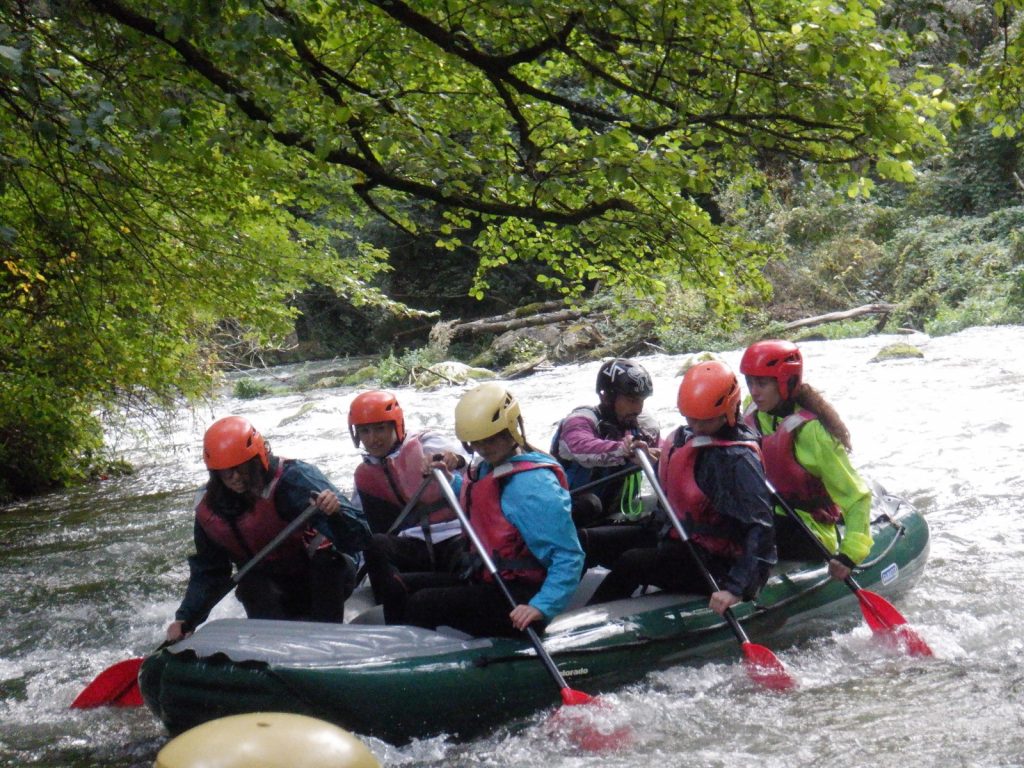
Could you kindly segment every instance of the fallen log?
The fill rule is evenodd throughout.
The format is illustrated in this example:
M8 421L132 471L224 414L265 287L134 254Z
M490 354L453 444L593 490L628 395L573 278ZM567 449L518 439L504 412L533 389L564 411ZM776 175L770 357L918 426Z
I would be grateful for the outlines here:
M843 311L828 313L791 322L783 326L783 330L791 330L835 322L873 314L887 315L896 309L895 305L884 303L876 303L862 306Z
M464 323L458 323L451 326L450 330L452 338L468 335L486 333L500 334L506 331L527 327L551 324L564 321L577 319L584 316L586 311L571 309L563 309L552 312L545 312L523 317L513 317L509 319L491 318L485 318Z

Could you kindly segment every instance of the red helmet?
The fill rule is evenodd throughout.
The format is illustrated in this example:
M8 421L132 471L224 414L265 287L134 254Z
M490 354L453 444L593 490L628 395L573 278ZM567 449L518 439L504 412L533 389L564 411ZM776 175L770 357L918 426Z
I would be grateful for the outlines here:
M794 395L802 380L803 361L800 350L791 342L783 340L765 340L754 343L746 349L740 363L740 371L745 376L765 377L774 378L777 382L780 395L784 401Z
M737 379L733 372L725 363L718 361L708 361L695 364L687 370L679 387L677 405L680 412L684 417L703 420L725 415L730 426L735 425L737 410L740 400L740 391Z
M208 470L218 470L229 469L243 464L255 456L259 457L264 470L269 470L269 454L263 437L253 426L249 420L241 416L229 416L217 420L206 430L203 443L203 457Z
M389 392L383 391L368 391L357 396L351 403L348 418L349 430L355 446L360 446L355 426L385 422L393 422L398 442L402 442L405 437L404 417L403 412L395 396Z

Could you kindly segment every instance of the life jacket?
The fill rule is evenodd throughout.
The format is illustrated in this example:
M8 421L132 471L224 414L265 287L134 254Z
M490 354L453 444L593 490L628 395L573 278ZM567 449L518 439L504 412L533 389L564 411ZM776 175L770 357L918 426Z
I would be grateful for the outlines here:
M625 431L614 419L605 417L599 407L582 406L573 410L559 425L552 439L550 453L557 458L564 471L570 489L575 489L621 470L626 464L625 460L617 466L599 466L587 467L571 458L566 458L559 455L559 444L563 426L566 420L578 416L582 416L592 423L596 432L601 439L620 441L628 433L634 437L651 438L642 431L634 426ZM601 498L604 508L610 512L615 512L625 481L625 477L603 483L594 487L594 493Z
M820 523L835 524L841 517L841 511L829 495L822 481L813 475L797 461L795 453L795 440L798 432L805 424L818 418L816 414L805 409L799 409L782 420L774 433L767 435L761 433L760 425L756 416L756 407L751 406L744 414L744 422L761 435L760 441L766 476L781 497L791 506L805 511Z
M408 436L398 450L382 460L365 460L355 469L354 480L366 519L372 533L387 533L408 501L412 498L423 481L423 452L420 434ZM423 490L416 505L397 528L395 533L419 525L425 525L455 520L455 513L444 502L441 491L436 482L430 482Z
M696 483L695 466L700 451L713 447L741 446L760 453L756 440L725 440L708 436L695 436L683 442L685 433L680 427L667 442L670 446L668 451L663 450L658 469L660 482L673 509L693 542L712 554L731 559L737 559L743 553L743 545L729 537L725 517L713 508L710 500ZM680 538L673 525L668 534L670 538Z
M274 500L274 495L285 467L286 460L280 459L277 464L269 485L262 496L256 500L250 509L236 516L228 516L219 514L211 508L204 492L195 510L198 523L213 542L227 550L231 559L238 564L248 561L277 535L289 523L278 514ZM306 561L306 546L302 530L293 533L279 546L265 557L263 562L268 565L274 564L281 566Z
M468 476L462 486L461 501L469 517L474 530L487 551L503 579L541 585L546 577L546 569L529 550L520 532L505 516L501 507L501 491L504 483L515 474L541 469L554 471L561 487L567 488L565 473L558 463L523 460L506 462L496 467L483 478L471 480ZM484 581L493 581L493 576L482 566L477 573L477 578Z

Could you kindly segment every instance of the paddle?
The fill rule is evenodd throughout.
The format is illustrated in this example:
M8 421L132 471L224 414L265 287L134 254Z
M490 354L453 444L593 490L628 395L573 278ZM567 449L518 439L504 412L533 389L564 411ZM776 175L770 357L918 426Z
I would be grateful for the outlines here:
M781 662L770 649L761 645L752 643L730 608L724 612L723 616L740 643L744 656L746 670L751 679L764 687L774 690L788 690L795 686L796 682L785 669ZM659 482L646 452L637 450L636 456L644 472L667 516L681 539L687 546L712 592L718 592L719 588L716 581L688 536Z
M640 471L640 468L634 465L626 466L626 467L587 483L571 490L570 494L574 496L610 481L618 479L634 473Z
M846 585L857 597L865 620L874 633L901 641L909 654L914 656L931 657L933 652L926 642L908 625L906 620L894 606L881 596L863 588L850 575L843 580ZM834 557L789 503L784 500L771 483L766 481L766 485L775 500L809 538L821 554L826 563Z
M386 532L388 534L392 534L403 522L418 502L428 484L434 479L430 474L424 476L420 484L415 491ZM357 573L355 582L357 586L361 586L367 575L367 566L365 561L360 567Z
M138 685L138 673L146 657L138 657L120 661L100 673L78 695L71 704L71 708L87 709L101 706L132 707L141 706L143 702ZM312 503L283 529L251 559L240 568L232 577L232 585L218 600L223 599L244 576L308 520L317 510L316 504ZM161 650L171 644L165 641L154 652Z
M511 607L516 608L518 602L511 593L492 559L477 534L441 469L435 467L432 472L440 487L486 567ZM528 625L525 631L539 658L552 678L559 688L564 706L573 706L597 703L598 700L586 693L570 688L534 629ZM628 739L631 734L620 728L611 734L589 733L573 733L573 740L585 749L605 749L620 746L623 739Z

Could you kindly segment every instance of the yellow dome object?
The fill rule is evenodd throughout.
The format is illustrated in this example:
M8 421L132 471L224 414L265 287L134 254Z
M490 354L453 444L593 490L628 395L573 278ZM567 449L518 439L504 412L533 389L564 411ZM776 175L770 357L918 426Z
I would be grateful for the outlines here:
M226 717L208 722L188 730L170 741L158 753L154 768L380 768L380 764L371 751L357 738L345 730L327 722L307 716L282 713L253 713Z
M479 385L465 393L460 399L455 408L455 432L460 441L467 443L484 440L507 430L518 445L525 448L525 439L523 435L520 405L514 396L500 382L490 382Z

